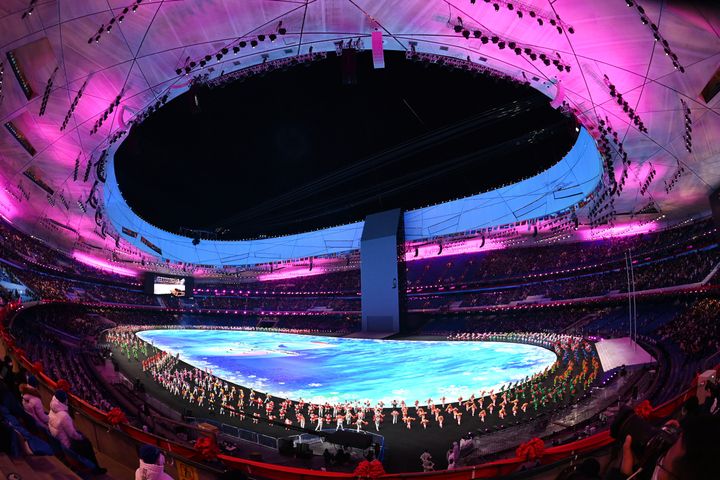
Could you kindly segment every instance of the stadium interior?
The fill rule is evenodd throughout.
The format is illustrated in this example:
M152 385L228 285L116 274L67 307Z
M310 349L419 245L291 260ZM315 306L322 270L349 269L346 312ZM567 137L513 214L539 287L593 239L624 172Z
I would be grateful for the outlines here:
M17 479L219 480L224 479L530 479L545 480L720 479L720 89L720 6L701 1L627 0L4 0L0 10L0 474Z

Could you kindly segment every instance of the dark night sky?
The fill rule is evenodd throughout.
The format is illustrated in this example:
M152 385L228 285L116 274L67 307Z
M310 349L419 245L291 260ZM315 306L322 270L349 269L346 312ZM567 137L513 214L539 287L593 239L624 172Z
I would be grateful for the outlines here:
M136 213L156 226L177 232L181 226L197 229L230 228L225 239L294 233L359 220L371 213L397 207L410 209L476 193L539 173L558 161L570 148L576 137L574 123L549 106L548 99L533 89L449 68L405 60L404 54L386 52L386 69L374 70L370 53L345 52L340 58L333 55L310 66L297 66L214 89L202 88L197 92L201 113L192 113L190 92L173 100L131 132L116 155L115 167L122 194ZM344 74L356 71L356 84L343 84ZM543 128L544 134L532 135Z

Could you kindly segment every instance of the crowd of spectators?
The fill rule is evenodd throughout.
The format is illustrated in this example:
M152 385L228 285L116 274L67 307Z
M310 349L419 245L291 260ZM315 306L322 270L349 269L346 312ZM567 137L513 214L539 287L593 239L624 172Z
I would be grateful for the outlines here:
M419 333L423 335L436 335L447 336L455 332L477 333L482 332L512 332L529 331L549 333L556 333L565 331L569 326L594 312L593 307L568 307L570 308L539 310L528 310L466 314L448 314L435 317L428 323L423 326Z
M356 294L360 288L360 272L356 269L353 269L292 278L257 282L250 282L239 284L218 283L210 281L196 285L193 292L196 295L237 296L255 294L283 294L304 295L333 294Z
M634 256L644 262L668 258L715 244L715 230L710 219L664 231L619 238L561 244L474 252L465 254L415 260L411 257L406 263L407 285L411 291L434 289L451 286L470 288L491 285L524 283L530 278L563 277L571 273L577 275L624 269L626 251L631 250ZM345 294L356 294L360 289L360 274L358 270L347 270L290 279L235 284L206 282L197 285L194 294L201 295L240 296L251 294L316 294L320 293Z
M88 370L80 350L69 346L59 341L53 333L43 329L39 323L33 323L25 328L18 328L13 332L17 342L25 351L27 356L35 362L40 362L45 373L55 379L64 379L69 383L71 392L98 408L105 411L109 410L112 406L111 397L104 392L99 384Z
M691 358L701 358L720 351L720 300L713 298L706 298L697 301L679 315L672 321L660 328L658 332L663 340L671 340L677 343L683 352Z
M535 303L551 300L561 300L594 297L615 293L626 293L628 289L626 269L622 269L544 280L537 279L530 283L498 287L472 291L457 289L408 294L408 309L458 310L464 307L475 307L512 304L520 302ZM655 261L639 262L634 265L635 290L639 291L692 284L700 282L706 278L720 262L720 249L713 248L708 250L696 251L679 256Z
M27 269L23 270L18 270L14 273L26 285L44 300L67 300L83 302L99 302L134 305L146 305L159 306L158 301L154 296L146 294L141 290L77 280Z
M208 309L220 309L250 311L314 311L318 312L335 311L360 311L360 298L316 297L290 297L282 296L240 297L222 297L218 296L194 297L194 307Z
M703 281L720 262L720 254L711 220L707 220L660 232L612 239L479 252L444 257L410 260L405 264L408 290L407 308L411 310L461 311L480 307L593 297L626 292L628 287L624 256L628 249L633 250L635 286L636 291L691 284ZM138 284L119 284L119 279L78 263L34 238L21 234L7 225L0 225L0 255L25 262L26 268L0 268L0 276L22 281L41 299L152 306L157 307L254 312L296 312L323 313L360 311L359 285L361 276L358 270L346 270L296 278L249 283L223 284L201 282L186 298L158 297L144 293ZM0 291L0 298L11 299L11 293Z
M132 281L127 278L107 271L102 271L83 264L79 262L62 252L57 250L46 244L39 239L25 234L18 231L8 224L0 221L0 257L50 273L61 274L79 279L88 279L120 285L130 285Z
M466 288L503 283L524 282L529 277L565 276L569 271L580 274L624 268L626 251L631 250L635 258L652 259L667 258L687 251L705 247L716 243L715 231L711 221L707 220L660 232L618 238L562 244L496 250L451 256L407 261L407 283L410 288L423 288L453 285L462 285Z

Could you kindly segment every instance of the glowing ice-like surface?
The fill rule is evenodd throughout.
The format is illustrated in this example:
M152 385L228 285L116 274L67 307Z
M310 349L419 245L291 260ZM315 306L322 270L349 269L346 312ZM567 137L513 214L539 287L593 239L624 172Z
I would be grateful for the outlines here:
M365 400L390 402L394 399L410 402L432 398L438 403L443 395L453 402L459 396L465 397L525 378L543 370L555 362L556 356L552 351L532 345L492 342L397 341L326 337L250 331L177 329L173 330L149 330L138 333L139 337L172 354L179 354L182 360L200 369L209 369L220 378L277 396L316 402Z

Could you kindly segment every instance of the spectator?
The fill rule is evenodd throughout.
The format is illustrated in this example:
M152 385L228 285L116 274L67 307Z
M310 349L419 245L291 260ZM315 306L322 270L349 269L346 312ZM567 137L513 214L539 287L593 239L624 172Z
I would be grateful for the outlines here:
M139 468L135 471L135 480L172 480L171 476L164 472L164 467L165 459L162 453L157 447L150 445L142 445L139 450L140 464Z
M652 475L653 480L708 480L712 478L716 478L719 470L717 461L720 456L720 417L708 415L701 415L689 419L683 424L681 436L656 463ZM621 466L617 469L611 469L606 476L605 480L625 480L636 476L635 458L631 448L632 438L628 435L623 443Z
M68 397L65 391L59 390L55 392L50 404L50 411L48 425L50 433L64 448L69 449L81 456L91 461L95 466L93 473L98 474L104 474L107 470L99 466L91 444L75 427L68 410Z
M46 428L48 427L48 416L44 409L38 388L38 380L32 375L27 378L27 383L20 386L20 391L22 395L22 405L25 412L40 426Z

